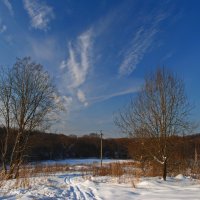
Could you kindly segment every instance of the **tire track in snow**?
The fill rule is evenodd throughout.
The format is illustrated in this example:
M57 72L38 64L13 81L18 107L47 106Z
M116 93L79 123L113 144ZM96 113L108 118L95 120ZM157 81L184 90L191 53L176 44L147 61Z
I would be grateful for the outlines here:
M100 200L102 199L98 197L96 189L91 187L84 186L84 182L82 183L76 183L72 180L75 178L81 175L73 174L69 174L71 175L67 175L64 180L65 183L70 186L68 190L67 195L69 199L78 200Z

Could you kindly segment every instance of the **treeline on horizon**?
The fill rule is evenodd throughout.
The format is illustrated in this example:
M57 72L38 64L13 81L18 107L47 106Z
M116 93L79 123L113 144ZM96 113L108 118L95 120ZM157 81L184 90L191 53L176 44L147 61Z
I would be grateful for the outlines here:
M26 150L24 157L25 162L41 161L50 160L58 160L72 158L100 158L100 142L101 140L99 135L95 133L91 133L87 135L80 136L74 135L68 135L51 133L47 133L39 131L33 131L30 135ZM141 159L136 156L139 155L138 151L140 151L140 140L136 138L103 138L103 158L120 159L134 159L138 160ZM176 147L176 151L173 155L173 160L181 161L188 160L186 161L197 159L200 154L200 134L191 134L193 135L181 136L175 136L172 138L173 142ZM12 138L9 138L9 142L8 149L13 145L17 131L12 129ZM0 139L3 140L5 131L4 129L0 127ZM8 151L8 159L10 153L12 153Z

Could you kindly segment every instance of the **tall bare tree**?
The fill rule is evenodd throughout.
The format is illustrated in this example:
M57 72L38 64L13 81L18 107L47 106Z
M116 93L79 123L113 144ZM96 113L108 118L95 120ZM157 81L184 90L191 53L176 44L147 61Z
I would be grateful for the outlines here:
M174 145L172 141L174 135L182 134L184 132L189 131L192 126L192 124L189 119L189 115L191 110L191 107L188 102L185 92L184 85L183 81L174 74L165 68L159 68L156 72L146 77L144 85L140 91L134 99L132 99L128 107L121 111L115 120L116 125L121 128L122 132L129 134L129 136L134 137L141 141L141 150L142 156L153 159L159 163L163 166L163 179L166 180L167 172L167 164L173 151Z
M10 107L12 106L10 104L11 100L12 82L9 75L10 71L11 70L2 67L1 69L0 78L0 103L1 103L0 107L1 125L3 125L4 130L1 139L1 158L2 168L5 174L6 172L7 174L7 162L6 157L7 159L8 146L8 142L11 131L12 125L12 115Z
M8 73L1 74L0 89L0 104L1 108L0 113L6 133L6 137L4 137L3 145L2 160L6 163L5 156L7 153L8 137L11 132L11 127L18 131L17 132L9 160L9 174L8 178L16 178L18 175L19 168L23 160L23 157L27 146L27 142L29 137L30 132L37 128L38 128L47 123L51 112L56 109L55 96L56 91L48 74L46 71L44 71L42 66L31 61L30 57L26 57L22 59L18 59L14 65L9 71ZM5 172L7 172L6 166L4 168Z

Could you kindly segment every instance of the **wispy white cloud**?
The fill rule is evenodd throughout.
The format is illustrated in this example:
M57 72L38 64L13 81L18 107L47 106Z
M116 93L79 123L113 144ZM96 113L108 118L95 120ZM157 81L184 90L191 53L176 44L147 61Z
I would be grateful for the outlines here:
M28 14L31 20L31 26L36 29L45 30L46 30L49 28L49 24L52 19L53 19L55 15L54 16L53 8L45 4L45 3L38 0L24 0L24 7Z
M72 103L73 99L71 96L65 96L67 95L59 96L55 95L55 100L56 104L60 105L62 109L65 109L63 110L68 111Z
M13 7L10 1L8 0L2 0L4 4L7 8L9 12L13 17L14 14Z
M139 63L143 58L148 50L152 45L154 41L155 37L155 35L159 32L159 28L160 22L161 22L167 18L167 15L163 14L160 14L156 16L149 16L149 17L153 22L151 26L148 25L148 23L143 25L136 31L132 40L129 46L125 51L124 53L123 60L119 68L119 74L120 76L127 75L131 74L136 68Z
M121 91L113 92L114 93L107 94L100 96L94 97L89 99L90 102L93 103L104 101L108 100L112 98L125 95L134 93L139 91L141 87L138 85L139 86L129 88Z
M4 33L7 29L7 26L3 23L1 19L0 20L0 33Z
M48 60L52 60L54 59L56 55L55 53L57 49L57 44L55 39L53 38L46 37L45 39L41 40L40 39L28 38L28 41L31 47L32 52L31 52L35 58L48 61Z
M84 92L82 90L78 89L77 93L77 97L80 102L84 104L84 106L88 106L88 103L85 96Z
M54 94L54 100L56 104L58 109L57 108L54 112L50 112L48 115L48 117L51 121L51 124L54 129L55 129L56 126L60 127L62 125L63 127L62 120L67 118L68 115L71 108L71 105L73 101L72 97L64 95L62 95Z
M6 25L2 24L0 24L0 33L2 33L6 31L7 29Z
M172 52L168 52L161 60L163 63L167 61L165 60L171 59L169 58L173 57L174 53Z
M147 50L150 46L152 44L153 40L154 37L157 32L157 29L153 28L146 30L145 27L141 27L136 33L132 42L131 43L131 47L126 50L123 61L120 66L119 70L119 74L122 75L128 75L132 73L135 69L137 66L137 65L142 59Z
M8 32L7 27L4 23L0 17L0 34L1 34L3 39L8 45L12 45L13 43L13 36Z
M62 61L59 67L60 69L62 81L62 85L64 85L66 91L66 86L69 90L72 97L76 99L76 102L78 102L85 106L89 105L88 104L86 96L82 86L83 86L87 79L87 77L91 67L91 53L93 41L93 33L92 29L88 29L88 30L84 32L77 37L75 41L70 41L68 44L68 59ZM82 87L82 89L79 88Z
M71 83L70 87L75 88L79 87L81 85L85 82L87 76L90 68L90 54L92 46L92 30L90 29L79 36L75 44L76 45L72 45L71 41L68 46L69 50L69 57L66 63L66 66L71 79Z
M60 65L60 68L61 70L67 67L67 65L66 61L63 60Z

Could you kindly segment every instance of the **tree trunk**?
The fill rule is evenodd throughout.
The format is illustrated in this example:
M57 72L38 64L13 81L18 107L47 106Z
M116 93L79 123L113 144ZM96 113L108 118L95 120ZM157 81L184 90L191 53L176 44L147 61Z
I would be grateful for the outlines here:
M166 181L167 173L167 160L165 158L163 166L163 180Z
M7 173L7 168L5 160L5 157L4 160L2 162L2 169L4 173L5 176Z

